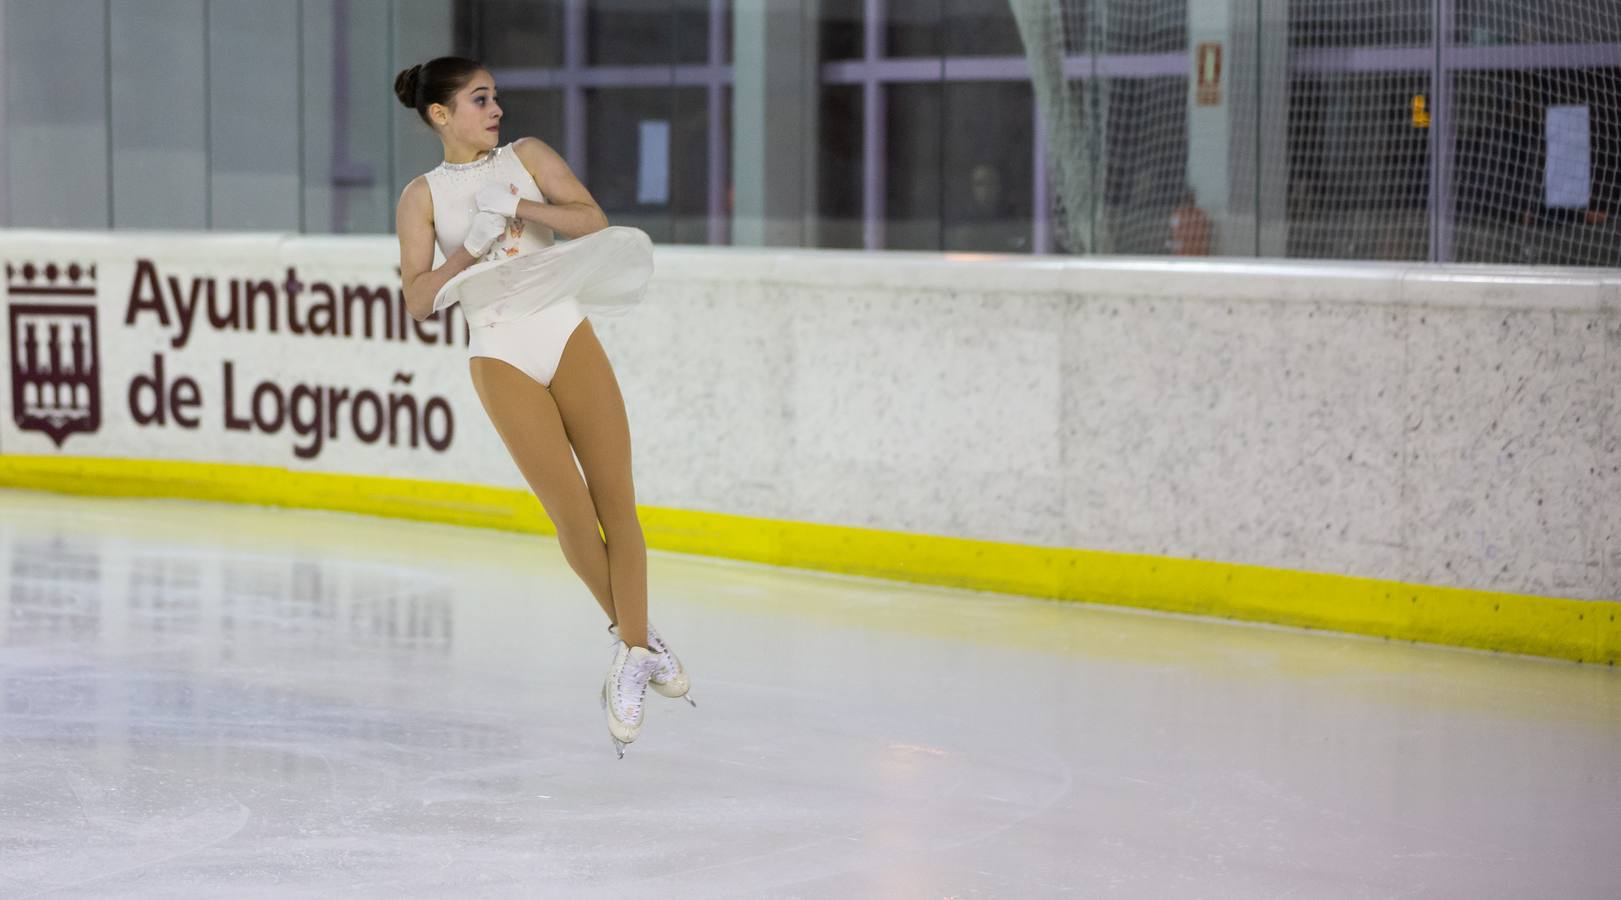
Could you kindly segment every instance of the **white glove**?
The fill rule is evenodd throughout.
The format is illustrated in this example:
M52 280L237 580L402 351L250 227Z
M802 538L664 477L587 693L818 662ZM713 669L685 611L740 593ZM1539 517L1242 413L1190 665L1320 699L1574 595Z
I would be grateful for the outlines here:
M492 244L506 232L507 226L506 218L494 212L482 211L475 215L463 244L464 248L476 259L481 259Z
M479 209L499 214L505 217L516 217L516 210L520 199L515 189L509 185L490 184L479 190L475 198Z

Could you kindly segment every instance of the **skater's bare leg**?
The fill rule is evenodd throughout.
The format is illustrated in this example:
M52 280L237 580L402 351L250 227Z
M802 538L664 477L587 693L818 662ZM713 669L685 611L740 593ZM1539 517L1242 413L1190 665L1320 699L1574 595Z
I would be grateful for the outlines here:
M588 319L570 336L549 389L584 474L590 498L605 537L612 598L611 618L618 626L620 639L631 647L647 647L647 585L645 540L635 506L630 437L623 399L612 367L595 334Z
M476 357L469 360L473 385L487 413L524 478L555 525L559 544L567 561L611 619L615 616L608 557L599 529L595 506L575 461L557 405L546 388L512 365L494 358Z

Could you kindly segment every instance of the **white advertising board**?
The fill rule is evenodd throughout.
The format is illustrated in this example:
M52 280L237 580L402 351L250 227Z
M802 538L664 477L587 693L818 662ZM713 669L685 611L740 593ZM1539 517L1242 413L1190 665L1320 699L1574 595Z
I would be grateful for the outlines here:
M304 238L276 235L35 233L11 230L5 241L7 374L0 425L0 452L242 463L293 469L523 487L467 379L465 324L455 308L419 323L406 314L397 269L397 246L391 238Z

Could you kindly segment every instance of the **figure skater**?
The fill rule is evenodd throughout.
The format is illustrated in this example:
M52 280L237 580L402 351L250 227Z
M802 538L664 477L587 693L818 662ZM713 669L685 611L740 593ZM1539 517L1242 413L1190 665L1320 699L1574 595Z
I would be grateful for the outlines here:
M600 695L618 757L640 732L646 686L670 698L687 697L689 681L682 664L647 621L646 546L635 507L629 429L622 397L612 367L584 313L623 311L639 301L651 271L651 240L638 228L610 227L603 212L560 156L542 140L525 136L498 147L501 112L492 75L478 61L443 56L399 72L394 87L401 104L416 111L443 143L444 162L405 186L396 209L402 281L408 311L419 321L458 302L468 323L470 377L482 404L516 465L554 523L562 552L609 618L616 649ZM432 269L435 241L446 261ZM573 239L554 246L554 231Z

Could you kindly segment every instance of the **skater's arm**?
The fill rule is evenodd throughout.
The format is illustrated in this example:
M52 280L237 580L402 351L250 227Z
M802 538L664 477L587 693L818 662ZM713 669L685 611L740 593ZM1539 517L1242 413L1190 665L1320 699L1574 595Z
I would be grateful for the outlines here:
M463 247L458 246L449 259L437 269L431 269L434 253L435 239L431 195L425 180L419 177L408 184L402 194L396 210L396 225L400 246L400 273L407 311L416 321L423 321L432 314L433 301L440 288L453 277L478 261Z
M534 179L547 202L520 200L517 213L520 218L546 225L565 237L574 238L602 230L610 225L607 218L590 193L575 176L564 159L543 141L533 137L522 137L513 142L514 152Z

